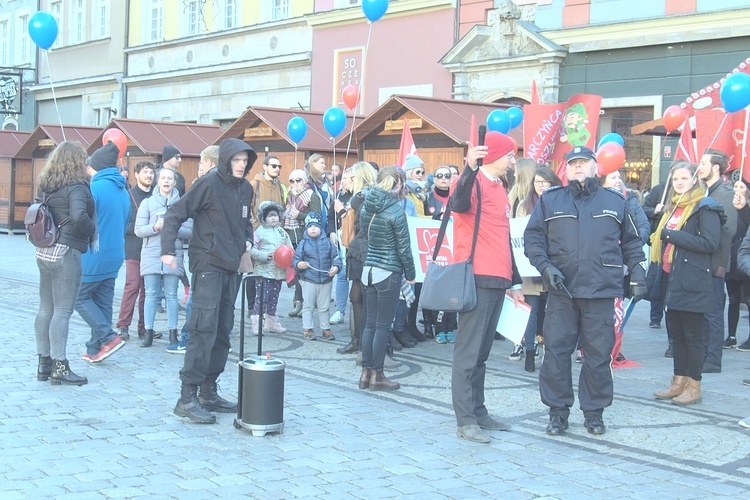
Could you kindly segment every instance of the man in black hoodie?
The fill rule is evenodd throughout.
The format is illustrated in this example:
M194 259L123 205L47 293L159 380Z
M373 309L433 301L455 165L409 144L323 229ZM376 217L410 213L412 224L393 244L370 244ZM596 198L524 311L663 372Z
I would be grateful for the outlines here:
M257 158L255 151L243 141L232 138L221 141L218 166L195 182L192 188L167 212L161 233L162 261L172 267L176 267L174 247L178 229L185 220L192 217L194 222L189 251L190 270L192 274L192 313L188 322L190 341L187 345L184 364L180 373L181 383L181 396L174 410L175 415L186 417L197 423L215 423L215 417L210 411L233 413L237 411L237 403L227 401L218 395L216 381L225 368L230 346L229 338L234 322L234 305L240 282L238 271L242 254L252 246L253 232L251 219L252 187L245 178Z

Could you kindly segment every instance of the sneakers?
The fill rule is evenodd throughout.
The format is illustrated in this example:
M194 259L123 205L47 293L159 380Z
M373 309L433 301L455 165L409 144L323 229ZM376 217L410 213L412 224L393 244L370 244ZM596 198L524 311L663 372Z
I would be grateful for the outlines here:
M126 341L129 340L129 331L128 327L122 327L118 328L118 335L121 339Z
M439 344L444 344L448 343L447 337L445 332L438 332L438 333L435 338L436 342Z
M578 349L576 352L576 356L575 361L576 363L581 364L584 362L584 353L582 349Z
M317 337L313 329L304 329L303 334L304 340L313 341L317 340Z
M660 322L656 321L652 321L649 323L649 327L655 329L657 329L661 327L661 326Z
M601 415L591 415L585 417L584 425L587 430L590 434L599 435L603 435L606 431L606 427L604 423Z
M723 344L723 348L725 349L729 349L737 345L736 337L732 336L728 336L724 342Z
M450 332L446 332L446 338L448 343L455 343L455 335L453 331L448 331Z
M464 426L458 426L456 433L459 438L478 443L486 444L491 442L490 437L483 431L479 425L468 425Z
M569 426L567 417L557 414L551 414L549 422L546 428L546 433L553 436L562 435Z
M520 344L516 344L513 351L512 352L509 356L509 360L514 361L518 361L522 358L524 350L524 346Z
M673 358L673 347L672 342L669 342L668 348L666 350L664 354L664 357L669 358Z
M750 338L748 338L745 342L737 346L736 345L736 350L739 351L743 352L750 351Z
M739 424L738 425L743 428L750 429L750 417L747 417L737 423Z
M97 354L92 356L86 353L81 357L86 361L92 363L97 363L102 361L124 346L125 342L117 335L106 344L102 346Z
M743 385L750 386L750 379L743 379Z
M186 351L187 341L180 341L175 344L170 345L166 348L166 352L176 354L185 354Z
M331 341L335 340L335 336L334 335L330 329L325 329L323 330L322 331L322 338L325 340Z
M330 320L330 324L339 324L343 323L344 319L344 315L339 311L338 310L331 316Z

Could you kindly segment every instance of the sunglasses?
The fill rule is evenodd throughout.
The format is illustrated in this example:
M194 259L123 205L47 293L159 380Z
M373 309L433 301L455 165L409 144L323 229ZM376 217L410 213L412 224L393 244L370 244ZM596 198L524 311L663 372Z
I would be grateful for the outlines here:
M290 179L289 182L293 184L296 183L302 183L303 181L303 179Z
M283 168L281 164L268 164L269 167L273 167L279 169Z
M425 173L425 171L423 170L415 170L415 175L424 175Z
M452 174L448 173L437 173L439 174L435 174L434 177L436 179L448 179L452 178Z

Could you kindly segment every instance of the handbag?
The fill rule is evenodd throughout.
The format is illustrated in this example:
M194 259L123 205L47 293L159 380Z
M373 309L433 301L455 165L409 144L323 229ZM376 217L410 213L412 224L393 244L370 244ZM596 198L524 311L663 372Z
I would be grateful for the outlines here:
M439 231L433 255L432 261L428 264L418 306L430 310L449 312L467 312L473 310L477 303L477 298L473 265L473 260L477 241L481 212L481 191L477 182L475 182L475 188L477 195L477 210L470 254L468 260L448 265L441 265L436 263L438 254L444 239L451 213L450 202L446 208Z
M251 255L251 253L246 251L242 254L238 270L238 274L252 274L254 270L254 267Z

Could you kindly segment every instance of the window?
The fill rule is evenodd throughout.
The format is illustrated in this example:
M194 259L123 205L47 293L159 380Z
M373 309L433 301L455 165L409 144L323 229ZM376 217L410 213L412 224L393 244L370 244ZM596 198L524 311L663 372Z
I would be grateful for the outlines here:
M92 5L91 26L91 39L99 39L108 38L110 35L110 0L94 0Z
M101 107L99 108L95 108L94 111L96 114L96 122L95 126L104 127L109 123L112 113L111 108L107 107Z
M9 21L7 18L0 21L0 66L10 66L10 55L9 51L10 47L10 30Z
M196 35L200 32L201 14L198 0L184 0L184 13L186 25L185 35Z
M57 24L58 28L58 35L52 47L60 47L62 44L62 1L55 1L50 4L50 13L54 18Z
M18 52L17 57L17 64L21 65L30 63L30 39L28 35L28 28L29 14L18 16L17 30L18 38L17 48Z
M236 0L225 0L223 10L224 28L227 29L233 28L237 26L237 9Z
M150 7L148 11L148 25L149 41L160 41L163 37L163 8L161 0L150 0Z
M335 8L346 8L358 5L360 4L360 0L336 0L335 4Z
M285 19L289 17L289 0L272 0L271 20L280 20Z
M71 5L71 8L69 20L69 29L68 44L73 44L82 43L84 40L84 28L85 24L84 17L85 8L84 4L84 0L74 0L67 5Z

